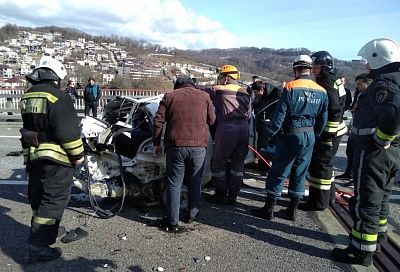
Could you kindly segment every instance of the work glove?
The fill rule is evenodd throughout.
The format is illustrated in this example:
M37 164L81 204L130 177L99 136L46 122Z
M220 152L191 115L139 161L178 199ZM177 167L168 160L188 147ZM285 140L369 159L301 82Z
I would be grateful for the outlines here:
M38 139L37 136L38 136L37 132L22 128L21 127L20 132L22 136L23 141L31 146L38 147L39 145Z

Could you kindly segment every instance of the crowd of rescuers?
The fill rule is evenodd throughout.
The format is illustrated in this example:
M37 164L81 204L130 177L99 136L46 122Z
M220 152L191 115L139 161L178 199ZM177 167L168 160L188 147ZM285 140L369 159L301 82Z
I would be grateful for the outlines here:
M204 164L204 154L207 144L208 126L214 126L214 140L212 164L212 182L215 188L214 194L207 197L207 201L221 205L235 205L243 182L244 160L248 152L249 122L253 109L256 118L265 122L258 122L259 145L274 143L272 166L267 176L265 206L250 211L256 216L268 220L273 220L276 201L280 198L285 181L289 180L288 194L291 201L285 211L285 219L296 221L298 208L305 211L323 211L335 200L335 178L333 170L333 161L342 138L348 131L343 119L344 112L350 109L355 118L350 138L349 167L358 170L352 172L355 196L350 201L350 211L355 223L351 232L351 244L345 249L334 248L333 257L335 261L368 266L372 264L372 256L380 250L380 243L387 239L388 198L400 163L400 152L397 135L400 131L400 117L397 113L400 107L400 49L398 43L389 39L377 39L369 42L360 49L359 54L367 63L367 73L356 76L357 96L354 102L351 101L351 92L344 87L345 79L342 73L334 64L334 59L328 51L318 51L311 55L298 55L293 62L293 80L276 87L261 81L255 76L251 85L245 89L239 82L240 73L234 65L223 65L218 70L217 86L200 89L188 76L178 78L174 91L164 96L155 118L153 139L155 156L161 156L162 150L160 141L162 128L166 122L165 144L167 156L167 216L160 222L160 227L169 232L179 232L182 228L179 224L179 193L184 180L188 180L189 192L189 207L181 218L185 223L198 219L200 198L200 173ZM303 202L306 177L309 184L309 197ZM258 115L272 102L272 112ZM182 124L190 125L189 129L182 128Z
M248 89L239 82L240 71L233 65L223 65L217 71L217 85L207 88L199 88L190 76L180 76L175 80L174 90L165 94L155 115L153 133L153 156L160 157L165 153L167 177L166 186L166 216L160 220L159 227L166 232L178 233L184 230L179 221L190 223L197 219L200 211L201 181L211 127L213 136L213 151L211 168L214 193L207 198L209 202L220 205L235 205L243 182L244 172L244 161L249 149L250 120L254 108L260 147L267 147L273 145L274 151L270 153L273 164L267 176L265 206L250 210L253 215L268 220L273 220L276 201L280 198L285 181L289 180L288 194L290 201L285 211L285 219L296 221L297 209L308 211L323 211L334 201L335 185L334 181L333 162L342 137L348 130L343 120L344 111L350 107L354 119L348 149L349 163L344 175L351 175L354 186L354 196L350 201L349 209L354 222L350 237L350 245L344 249L335 248L332 254L335 261L368 266L372 264L372 256L380 250L380 244L387 239L387 221L389 214L389 197L400 162L399 134L400 128L400 48L397 42L389 39L375 39L365 44L357 54L367 61L367 72L356 78L358 94L354 103L346 103L347 96L343 76L334 64L334 58L326 51L318 51L311 55L299 55L292 61L293 79L277 87L253 77L253 82ZM58 258L62 253L61 249L50 247L56 240L64 210L70 197L73 172L73 167L82 163L84 159L83 145L78 127L78 118L71 101L73 90L60 91L60 83L67 74L62 63L48 56L44 56L35 70L25 78L33 85L22 97L20 105L24 128L20 129L24 158L29 174L28 198L33 212L29 237L28 262L48 261ZM93 78L89 78L85 89L86 115L91 110L96 116L97 103L102 91ZM188 207L181 215L180 210L181 187L184 181L188 187ZM309 196L306 202L301 202L305 192L306 175L309 183ZM78 231L72 232L72 240L88 235ZM162 135L165 128L165 133L162 145Z

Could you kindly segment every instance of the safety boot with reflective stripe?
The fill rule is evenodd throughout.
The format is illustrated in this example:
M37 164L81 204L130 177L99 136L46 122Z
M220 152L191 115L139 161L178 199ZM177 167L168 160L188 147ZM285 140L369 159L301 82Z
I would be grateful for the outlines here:
M359 250L353 246L351 244L350 246L344 249L336 248L332 251L333 260L339 262L350 264L356 264L365 266L369 266L372 265L373 261L373 252L363 251Z

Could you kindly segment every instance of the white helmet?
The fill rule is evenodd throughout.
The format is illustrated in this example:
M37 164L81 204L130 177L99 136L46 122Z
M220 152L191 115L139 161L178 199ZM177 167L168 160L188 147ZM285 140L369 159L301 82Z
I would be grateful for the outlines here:
M384 38L375 39L367 43L359 50L358 55L365 59L368 62L371 69L378 69L384 66L394 62L400 62L400 48L397 42L393 40Z
M53 71L61 80L65 78L67 74L66 70L63 64L59 61L49 56L43 56L39 61L39 63L36 69L41 68L47 68Z
M295 59L293 64L293 68L300 67L312 68L312 59L307 55L298 55Z

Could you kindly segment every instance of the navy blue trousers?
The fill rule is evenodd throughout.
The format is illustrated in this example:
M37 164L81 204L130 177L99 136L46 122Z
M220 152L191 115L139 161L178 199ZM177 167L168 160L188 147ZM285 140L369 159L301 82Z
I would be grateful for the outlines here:
M196 216L199 210L201 193L201 184L206 153L206 147L171 147L166 152L167 184L166 190L167 194L167 210L169 222L170 224L174 225L178 224L179 218L181 189L184 180L188 187L188 209L192 218Z
M218 125L215 137L215 141L212 162L212 168L213 184L217 193L222 194L229 194L236 197L239 192L243 181L244 161L248 153L249 135L249 123L245 121L241 123L221 123ZM230 162L228 167L228 161Z
M285 180L289 178L289 197L294 198L300 198L304 196L305 188L305 176L310 163L315 140L314 131L299 133L279 136L278 139L275 156L272 162L272 166L267 176L266 185L267 197L271 199L276 199L280 197L284 184Z

